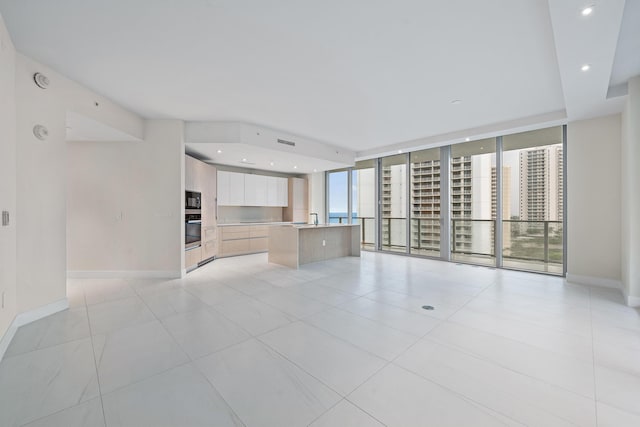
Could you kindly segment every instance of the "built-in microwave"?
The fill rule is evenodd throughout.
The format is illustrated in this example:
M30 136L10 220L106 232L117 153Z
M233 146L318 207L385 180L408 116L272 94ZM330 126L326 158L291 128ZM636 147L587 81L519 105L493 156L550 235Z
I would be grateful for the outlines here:
M201 193L199 192L187 191L185 193L185 209L192 209L190 210L197 209L201 209Z

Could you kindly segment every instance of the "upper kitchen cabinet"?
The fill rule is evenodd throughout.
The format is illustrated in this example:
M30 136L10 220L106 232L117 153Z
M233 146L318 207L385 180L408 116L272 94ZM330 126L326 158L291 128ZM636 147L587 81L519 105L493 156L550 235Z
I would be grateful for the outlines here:
M245 174L244 179L244 206L269 206L267 203L268 179L270 177L259 175Z
M266 206L282 207L286 207L288 204L288 189L287 191L288 182L287 178L273 177L267 177L267 202Z
M218 171L218 205L223 206L245 206L245 174L223 171Z
M288 178L278 178L277 185L277 206L287 207L289 203L288 186Z
M223 171L218 171L218 206L253 206L284 207L288 206L287 178L250 174L246 174Z
M197 177L198 173L198 163L200 163L198 160L190 156L186 155L185 158L185 191L192 191L201 192L201 189L197 183L198 179Z

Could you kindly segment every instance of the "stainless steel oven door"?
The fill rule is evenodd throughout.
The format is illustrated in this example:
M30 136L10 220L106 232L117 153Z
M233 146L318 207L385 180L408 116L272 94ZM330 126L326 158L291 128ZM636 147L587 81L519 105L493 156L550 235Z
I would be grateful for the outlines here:
M185 247L188 248L199 246L201 243L201 220L185 220Z

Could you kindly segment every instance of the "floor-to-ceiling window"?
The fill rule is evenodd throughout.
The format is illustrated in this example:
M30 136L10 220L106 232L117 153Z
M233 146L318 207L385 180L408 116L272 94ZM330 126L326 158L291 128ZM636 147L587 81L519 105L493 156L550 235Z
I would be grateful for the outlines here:
M451 145L450 177L451 247L451 259L455 261L468 262L492 266L496 264L495 249L495 219L496 199L495 184L496 162L496 142L493 138Z
M334 171L328 173L327 188L328 222L331 223L348 223L349 213L350 210L348 202L349 196L348 180L349 176L349 171L345 169L342 170Z
M352 222L360 225L362 248L405 253L468 263L558 274L565 274L564 200L565 126L550 128L444 146L358 162L354 168L327 172L329 222Z
M440 197L440 148L410 152L410 253L435 257L440 257L440 244L441 240L440 229L441 208Z
M510 135L503 137L503 184L507 184L503 191L503 267L548 272L562 274L564 246L563 238L564 194L563 145L562 126Z
M380 171L381 177L381 189L380 193L381 207L381 250L400 252L406 252L407 238L407 156L403 154L391 156L382 158Z
M362 249L375 249L376 239L376 220L375 222L377 204L376 189L376 175L375 171L376 159L357 161L352 171L352 201L353 223L360 224L361 242Z

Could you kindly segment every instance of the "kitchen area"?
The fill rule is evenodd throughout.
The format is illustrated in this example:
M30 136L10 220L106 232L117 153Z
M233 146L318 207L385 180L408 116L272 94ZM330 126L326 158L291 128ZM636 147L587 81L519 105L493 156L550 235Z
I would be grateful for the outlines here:
M212 165L189 155L185 155L185 270L189 272L218 258L266 252L270 252L269 261L297 268L299 263L291 263L291 256L281 256L282 251L289 253L298 251L298 239L287 239L270 243L270 236L280 236L284 229L296 231L303 227L317 227L317 232L327 226L313 224L318 215L309 211L309 179L303 175L268 174L260 170L243 171L222 165ZM324 254L320 258L307 255L302 256L306 261L326 259L325 252L333 253L337 256L359 255L359 228L355 226L345 228L353 231L354 245L351 241L351 233L346 240L341 233L338 239L330 238L328 247L326 239L304 245L306 253ZM279 252L272 256L271 251Z

